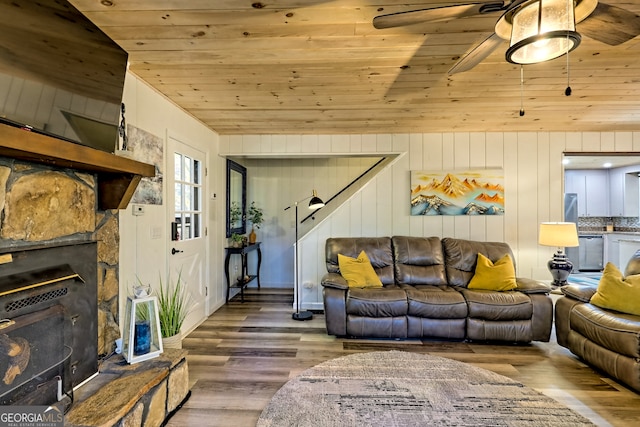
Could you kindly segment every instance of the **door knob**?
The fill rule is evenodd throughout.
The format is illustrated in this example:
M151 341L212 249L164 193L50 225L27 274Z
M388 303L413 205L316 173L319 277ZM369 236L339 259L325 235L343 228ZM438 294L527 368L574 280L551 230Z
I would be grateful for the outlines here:
M176 248L172 248L171 252L173 256L174 255L177 253L181 253L185 251L181 250L177 250Z

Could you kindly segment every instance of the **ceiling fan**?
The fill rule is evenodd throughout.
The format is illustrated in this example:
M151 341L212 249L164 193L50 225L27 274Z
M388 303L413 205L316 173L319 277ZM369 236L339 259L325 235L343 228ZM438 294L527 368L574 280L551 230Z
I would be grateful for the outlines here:
M542 0L505 0L503 1L486 1L428 8L377 16L373 20L373 26L377 29L391 28L421 23L432 23L482 15L501 14L497 20L494 31L491 35L468 52L449 70L449 75L470 70L481 62L504 42L510 40L513 25L514 17L525 8L540 2ZM640 35L640 16L630 11L593 0L574 0L574 12L575 22L580 33L593 39L612 46L619 45ZM572 49L580 43L580 35L574 32L576 39ZM510 62L514 61L508 58Z

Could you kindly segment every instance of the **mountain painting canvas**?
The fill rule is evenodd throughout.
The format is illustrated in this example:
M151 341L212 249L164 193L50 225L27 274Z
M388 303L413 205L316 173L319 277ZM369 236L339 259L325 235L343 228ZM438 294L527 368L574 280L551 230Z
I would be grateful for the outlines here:
M476 169L470 170L450 172L442 171L433 172L427 171L411 171L411 216L428 215L504 215L504 175L502 169Z

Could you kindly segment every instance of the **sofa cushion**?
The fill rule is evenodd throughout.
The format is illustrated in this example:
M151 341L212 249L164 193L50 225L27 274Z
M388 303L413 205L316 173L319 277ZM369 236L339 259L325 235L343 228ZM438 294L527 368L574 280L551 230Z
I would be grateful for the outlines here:
M609 309L628 314L632 314L640 316L640 275L632 275L625 278L615 265L609 262L605 267L596 292L590 299L591 304L595 305L602 308Z
M527 320L531 319L533 312L533 305L530 298L525 294L515 291L500 292L485 290L474 290L462 288L460 289L467 303L470 318L475 318L494 321L511 320Z
M402 339L407 338L407 316L376 318L352 315L348 315L346 331L348 336L358 337L389 338Z
M437 237L420 237L394 236L392 239L392 246L395 263L395 274L397 283L404 283L412 285L446 285L447 281L444 264L444 254L442 248L441 240Z
M346 301L346 311L348 315L353 315L367 317L393 317L406 315L408 311L408 306L406 294L404 290L394 287L392 288L368 288L364 289L358 288L350 288L347 294Z
M591 341L575 331L569 331L567 346L572 352L588 363L605 372L609 375L634 389L640 393L640 359L636 358L626 357L599 345Z
M483 319L469 318L467 321L467 339L471 341L499 341L517 343L527 343L533 341L533 333L532 322L528 320L492 321L490 322Z
M440 338L454 340L464 340L466 336L466 318L432 318L418 317L409 315L407 318L407 336L410 338L422 338L427 337Z
M592 304L585 303L583 304L576 304L571 311L569 320L571 329L595 343L614 352L633 358L640 358L640 317L626 314L610 312Z
M468 313L466 302L462 294L447 286L432 286L428 285L410 289L406 289L408 304L408 314L415 317L438 319L456 319L465 318Z
M391 285L395 284L394 275L393 258L390 237L379 237L375 238L363 237L357 238L328 238L325 245L325 258L327 271L330 273L339 273L338 253L355 258L364 250L368 257L376 273L383 285Z
M347 281L349 287L381 287L383 286L372 266L365 252L361 251L357 258L354 258L340 254L338 254L339 267L342 275Z
M445 258L446 271L449 285L466 287L474 274L477 260L477 254L480 253L495 263L495 262L506 254L510 255L513 262L514 258L513 254L508 244L500 242L481 242L450 238L442 239ZM514 260L514 268L516 267Z
M474 274L468 285L468 289L482 289L498 291L506 291L515 289L517 287L514 267L510 256L506 254L494 263L489 259L480 253L477 254L477 262Z

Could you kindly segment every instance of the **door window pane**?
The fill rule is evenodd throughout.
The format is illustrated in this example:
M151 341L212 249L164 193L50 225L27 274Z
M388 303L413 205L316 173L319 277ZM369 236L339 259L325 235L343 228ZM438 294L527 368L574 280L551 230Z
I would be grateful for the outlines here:
M177 181L182 180L182 157L179 153L175 153L174 158L174 179Z
M198 238L202 236L202 224L201 220L202 214L201 210L202 188L202 171L201 162L197 160L175 152L175 190L174 217L179 229L180 240L184 240Z

